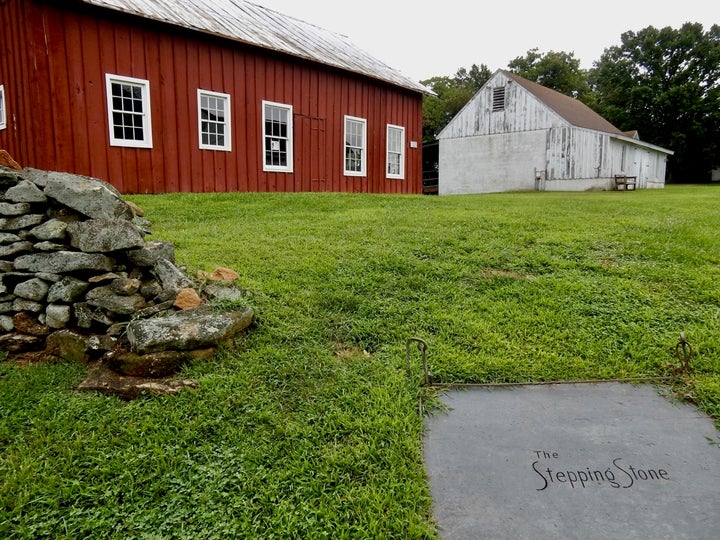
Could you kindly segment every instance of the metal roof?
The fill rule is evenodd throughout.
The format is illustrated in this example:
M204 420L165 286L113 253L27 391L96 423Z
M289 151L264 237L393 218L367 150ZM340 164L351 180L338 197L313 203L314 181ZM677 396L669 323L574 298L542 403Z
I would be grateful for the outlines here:
M83 3L126 13L221 37L298 57L384 81L414 91L431 94L430 90L358 48L345 36L244 0L79 0Z
M623 132L579 100L563 94L526 79L508 71L500 70L507 76L533 94L542 102L572 125L582 128L608 133L613 138L673 156L674 152L656 145L640 140L637 131Z

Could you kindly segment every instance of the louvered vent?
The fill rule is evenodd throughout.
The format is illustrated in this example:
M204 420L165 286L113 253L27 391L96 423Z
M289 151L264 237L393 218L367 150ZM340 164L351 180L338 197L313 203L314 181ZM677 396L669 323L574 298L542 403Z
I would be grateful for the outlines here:
M493 88L492 111L501 111L505 109L505 86L501 87Z

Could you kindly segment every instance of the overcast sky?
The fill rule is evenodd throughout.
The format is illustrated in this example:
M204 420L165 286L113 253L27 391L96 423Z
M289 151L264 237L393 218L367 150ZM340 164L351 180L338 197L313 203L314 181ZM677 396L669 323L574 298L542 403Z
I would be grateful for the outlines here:
M518 1L498 0L439 0L431 2L420 0L361 0L354 2L331 2L327 0L250 0L255 3L348 36L356 45L390 66L419 81L433 76L452 75L461 67L484 64L492 71L503 68L513 59L536 47L543 53L551 51L573 52L583 68L590 68L606 48L621 44L620 35L627 31L638 31L649 26L680 28L684 22L699 22L708 30L712 24L720 24L720 0L615 0L593 1L571 0Z

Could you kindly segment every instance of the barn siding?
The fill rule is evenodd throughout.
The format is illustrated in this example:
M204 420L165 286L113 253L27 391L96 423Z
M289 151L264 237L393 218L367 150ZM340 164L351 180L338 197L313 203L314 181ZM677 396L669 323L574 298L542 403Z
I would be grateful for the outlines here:
M515 132L542 130L554 127L567 125L558 115L544 105L534 96L517 84L511 81L502 73L498 73L489 84L475 95L458 114L441 134L441 138L455 138ZM503 85L506 89L506 108L501 111L492 112L492 89Z
M368 78L262 50L115 13L109 19L102 10L77 10L67 7L59 8L44 2L31 1L0 4L0 22L14 33L4 46L3 57L12 60L0 66L0 82L5 84L10 101L9 113L17 111L16 141L10 140L11 129L0 131L0 147L6 148L23 164L90 175L108 180L125 193L237 191L329 191L421 193L421 150L410 148L410 141L421 141L422 95ZM105 89L105 73L148 79L151 93L153 149L110 147L109 143ZM294 173L263 172L262 105L264 99L294 106ZM230 94L232 114L232 152L198 149L197 88ZM345 114L368 119L367 176L360 178L343 176L343 135ZM386 124L406 127L406 180L388 180L385 174Z

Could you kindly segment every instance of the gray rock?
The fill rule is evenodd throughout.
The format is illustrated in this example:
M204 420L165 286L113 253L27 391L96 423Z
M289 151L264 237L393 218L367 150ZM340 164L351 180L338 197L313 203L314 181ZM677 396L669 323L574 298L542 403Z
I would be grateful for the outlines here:
M0 315L0 328L5 332L13 332L14 328L13 318L7 315Z
M0 272L10 272L15 269L14 268L14 263L10 261L0 260Z
M139 290L141 286L141 282L137 279L127 278L117 278L111 282L110 289L116 294L123 296L128 296L136 294Z
M240 302L244 300L242 293L237 288L225 286L215 283L208 283L203 289L203 291L210 300L235 303L236 302Z
M93 284L96 284L104 282L109 282L119 278L126 277L126 275L113 272L109 272L103 274L90 277L88 281Z
M71 317L71 309L69 305L57 304L49 304L46 309L46 314L45 323L48 327L56 329L61 329L66 327L70 321Z
M64 276L59 274L42 272L36 272L35 277L39 278L45 281L52 283L56 283L62 280Z
M86 302L80 302L73 304L73 311L78 327L84 329L88 329L92 326L94 319L94 311Z
M0 257L9 257L21 253L25 252L32 251L33 247L32 243L25 241L21 241L8 245L0 246Z
M18 171L14 169L4 166L0 166L0 188L6 188L12 186L16 184L23 179L23 175Z
M12 233L8 233L0 232L0 245L5 245L14 243L19 241L22 239L17 235Z
M118 343L118 339L114 337L107 335L93 335L88 338L87 343L87 350L96 352L101 351L110 351L116 348Z
M249 326L252 321L253 313L249 307L243 310L218 314L210 312L200 312L186 311L164 317L145 320L136 320L129 323L127 330L127 335L133 351L142 354L167 350L188 350L212 347L225 343Z
M46 198L43 192L32 182L25 180L20 180L16 185L8 189L5 193L5 199L14 203L24 203L45 202Z
M153 268L153 272L159 281L163 290L162 300L166 300L178 293L181 289L192 286L192 281L186 276L172 263L168 259L160 258Z
M47 184L47 180L51 172L44 170L36 169L29 167L25 167L22 172L22 176L27 180L32 182L39 187L44 188Z
M94 254L78 252L63 251L52 253L44 253L25 255L18 257L14 263L15 268L19 270L27 270L33 272L46 272L63 274L80 270L110 271L114 264L114 260L102 254Z
M20 283L14 288L13 294L20 298L37 302L43 301L46 297L50 286L44 281L38 278L34 278Z
M2 314L11 313L15 311L14 306L14 301L7 301L3 302L0 302L0 314Z
M42 241L44 242L39 242L33 245L34 251L49 252L53 252L65 250L67 249L67 246L63 244L60 244L48 241Z
M134 214L132 209L125 203L117 190L107 183L97 179L69 174L52 172L48 173L44 192L46 196L53 199L74 210L92 219L110 220L117 219L133 220Z
M174 264L175 259L174 244L162 241L151 241L145 243L142 248L135 250L129 250L127 253L128 260L134 265L144 267L153 267L161 259L165 259Z
M64 221L57 219L50 219L44 223L30 230L28 233L40 241L61 240L66 237L66 231L68 224Z
M0 215L5 216L18 216L30 213L31 209L31 205L28 203L18 203L14 204L5 202L0 202Z
M17 217L0 218L0 231L10 231L23 229L33 227L43 222L45 216L41 214L27 214Z
M70 276L66 276L61 280L50 287L47 297L47 301L51 303L58 302L72 303L78 300L90 285L88 283L79 279Z
M89 305L101 308L114 313L125 315L129 315L134 313L145 306L145 300L140 294L135 294L127 296L115 294L110 286L104 286L95 288L86 294L86 300Z
M13 302L13 310L17 312L27 311L35 313L41 313L44 309L44 305L41 303L26 299L20 298L16 298Z
M67 231L70 237L72 246L84 252L95 253L103 253L136 248L141 247L144 243L143 237L136 227L130 222L125 220L89 220L68 224Z
M162 292L162 287L158 281L153 279L154 280L143 281L139 291L142 296L149 299L153 299L160 296ZM174 298L169 300L171 304Z

